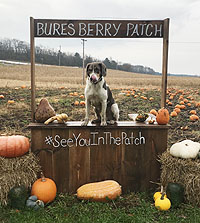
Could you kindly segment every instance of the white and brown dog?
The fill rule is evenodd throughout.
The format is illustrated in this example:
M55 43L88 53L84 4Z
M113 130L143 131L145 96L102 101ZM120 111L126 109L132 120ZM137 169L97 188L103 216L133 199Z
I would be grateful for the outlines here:
M115 102L109 87L108 86L105 81L104 78L106 75L106 67L103 63L99 62L93 62L95 63L91 63L87 64L86 71L86 79L87 77L86 84L85 93L86 109L86 113L84 121L81 125L86 126L89 122L89 116L91 105L95 107L96 119L91 122L93 123L100 123L101 126L106 126L108 122L108 124L114 124L119 118L119 111L118 106Z

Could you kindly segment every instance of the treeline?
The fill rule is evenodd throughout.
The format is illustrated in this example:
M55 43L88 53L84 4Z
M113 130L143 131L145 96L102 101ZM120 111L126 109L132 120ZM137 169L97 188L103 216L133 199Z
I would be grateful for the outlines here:
M54 65L67 66L71 66L82 67L83 61L83 59L78 52L74 53L74 54L57 51L53 49L46 48L42 46L36 46L35 49L35 57L36 63ZM29 43L15 39L1 39L0 42L0 59L3 60L8 60L24 62L30 62L30 47ZM121 70L129 72L141 73L150 74L160 74L156 72L151 68L140 65L132 65L128 63L117 63L115 60L111 59L105 58L102 62L106 65L108 69L112 69ZM89 56L85 56L85 64L89 63L90 62L96 61L98 60Z

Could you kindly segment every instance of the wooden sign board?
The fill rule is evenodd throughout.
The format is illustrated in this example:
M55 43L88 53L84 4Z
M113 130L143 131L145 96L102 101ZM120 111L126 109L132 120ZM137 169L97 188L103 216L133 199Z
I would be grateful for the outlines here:
M164 24L163 20L153 21L146 21L124 20L61 20L35 19L34 22L34 36L37 37L73 38L162 38L164 29L163 28Z
M31 102L32 116L32 121L35 122L34 116L36 108L35 99L35 40L34 42L35 37L40 38L163 38L163 49L162 72L162 78L161 107L165 107L166 101L167 79L168 50L169 28L169 18L162 20L62 20L40 19L35 19L31 17L30 20L30 31L31 53L31 88L32 98Z

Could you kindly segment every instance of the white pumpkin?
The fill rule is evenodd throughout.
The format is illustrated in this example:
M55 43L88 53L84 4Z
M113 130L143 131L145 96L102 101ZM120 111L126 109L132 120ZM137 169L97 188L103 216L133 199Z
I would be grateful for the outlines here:
M183 141L173 144L170 149L170 153L172 156L186 159L189 158L196 158L200 149L200 143L192 141L193 140L183 140Z

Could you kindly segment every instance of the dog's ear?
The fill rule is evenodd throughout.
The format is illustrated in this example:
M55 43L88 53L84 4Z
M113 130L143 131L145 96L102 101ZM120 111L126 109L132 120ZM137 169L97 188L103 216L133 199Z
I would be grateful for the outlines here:
M107 73L105 64L103 63L98 64L100 65L101 69L101 75L105 77Z
M86 77L89 76L89 71L88 73L89 67L91 64L92 63L88 63L86 67Z

